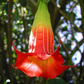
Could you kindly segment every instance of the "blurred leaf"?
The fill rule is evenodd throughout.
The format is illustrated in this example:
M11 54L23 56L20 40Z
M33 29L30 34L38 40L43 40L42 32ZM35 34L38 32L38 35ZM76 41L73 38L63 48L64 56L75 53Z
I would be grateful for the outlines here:
M27 9L30 10L32 9L30 8L28 0L26 0L27 4Z
M76 27L73 28L75 29L73 30L78 31ZM82 23L80 26L80 29L82 29Z
M64 31L68 31L67 30L68 25L67 25L60 30Z
M22 4L22 0L19 0L20 4Z
M16 18L15 17L16 21L19 20L19 16L20 18L18 8L16 5L16 10L15 14Z
M52 79L48 80L46 84L67 84L64 80L58 77L55 78L57 79Z
M0 0L0 5L2 2L6 2L8 0Z
M78 18L75 20L82 20L82 18Z
M72 19L72 21L74 21L76 17L76 14L73 12L67 12L67 16L72 18L69 19L73 18Z
M82 23L80 26L81 30L82 28Z
M4 84L7 84L5 81Z
M23 24L23 21L20 21L20 24Z
M3 2L3 7L6 11L8 14L8 2L4 3Z

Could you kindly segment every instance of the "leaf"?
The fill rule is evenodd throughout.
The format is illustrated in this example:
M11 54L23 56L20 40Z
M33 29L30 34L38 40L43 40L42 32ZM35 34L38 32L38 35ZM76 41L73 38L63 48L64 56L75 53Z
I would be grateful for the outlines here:
M78 18L75 20L82 20L82 18Z
M30 10L32 9L30 8L28 0L26 0L27 4L27 9Z
M46 84L67 84L64 80L58 77L55 78L57 79L51 79L46 82Z
M75 14L77 13L71 12L66 12L67 16L70 17L74 17L72 19L70 18L73 22L74 21L77 15Z
M20 18L18 8L16 5L16 12L15 13L16 17L16 21L19 20L19 16Z
M7 84L5 81L4 84Z
M0 0L0 4L1 6L2 2L6 2L6 0Z
M61 29L63 31L61 32L66 31L67 31L67 29L68 25L67 25Z

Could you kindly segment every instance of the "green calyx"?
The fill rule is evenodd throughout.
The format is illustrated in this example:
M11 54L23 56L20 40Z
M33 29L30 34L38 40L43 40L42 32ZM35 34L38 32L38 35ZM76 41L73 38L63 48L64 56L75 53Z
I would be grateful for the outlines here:
M38 8L36 13L35 16L33 24L33 28L35 28L37 26L41 26L45 25L46 26L50 26L51 27L50 15L48 11L47 4L42 0L40 0Z
M38 0L38 4L40 1L46 2L44 3L47 3L51 0Z

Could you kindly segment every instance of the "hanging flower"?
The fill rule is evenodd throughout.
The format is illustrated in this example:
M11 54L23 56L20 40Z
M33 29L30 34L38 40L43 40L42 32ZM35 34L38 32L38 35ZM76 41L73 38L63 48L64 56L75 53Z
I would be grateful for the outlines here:
M34 21L31 32L29 40L29 48L28 53L23 53L17 50L14 45L14 40L13 42L13 46L17 54L17 58L16 62L15 67L13 65L13 67L22 71L29 76L32 77L36 76L37 77L43 77L47 79L47 78L51 78L52 79L59 75L65 70L68 68L72 67L76 67L74 66L66 66L62 65L64 62L64 60L59 53L59 49L61 41L59 37L59 45L56 51L54 53L54 38L52 29L50 20L50 16L48 11L47 6L43 1L40 1L38 9L36 13Z

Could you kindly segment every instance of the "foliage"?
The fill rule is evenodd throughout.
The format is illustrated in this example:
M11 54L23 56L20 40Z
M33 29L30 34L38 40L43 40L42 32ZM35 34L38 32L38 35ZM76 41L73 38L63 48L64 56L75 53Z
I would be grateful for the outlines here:
M56 79L52 79L47 81L46 84L67 84L65 81L58 77Z

